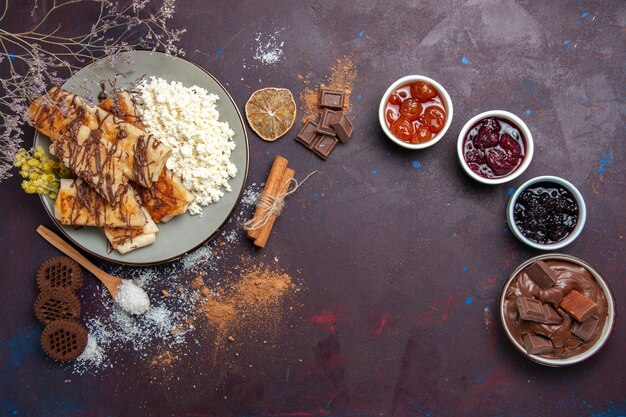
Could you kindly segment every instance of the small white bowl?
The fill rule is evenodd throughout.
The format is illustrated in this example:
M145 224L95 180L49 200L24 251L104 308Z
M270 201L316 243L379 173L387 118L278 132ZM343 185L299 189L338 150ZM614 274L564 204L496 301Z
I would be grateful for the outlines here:
M586 219L586 208L583 196L576 187L569 182L559 177L553 176L540 176L531 179L520 186L509 200L507 207L507 222L510 229L516 238L531 247L542 250L556 250L564 247L570 244L579 236L583 229ZM514 217L514 207L518 197L524 190L539 182L552 182L564 187L572 194L578 205L579 213L576 226L566 238L558 242L551 244L543 244L532 241L523 235L516 225Z
M517 116L509 112L501 110L491 110L477 115L470 119L463 127L458 136L457 145L457 155L460 164L468 176L479 182L492 185L505 183L519 177L529 166L534 153L534 145L532 136L530 131L524 122ZM521 164L513 171L509 174L505 176L497 178L486 178L479 175L472 171L465 160L464 155L464 141L467 134L476 123L483 119L492 117L499 118L512 123L514 126L518 127L525 140L525 155Z
M614 298L609 286L599 273L590 265L578 258L568 255L556 253L540 255L532 258L524 262L516 268L506 281L501 292L499 309L500 321L501 326L509 340L520 353L529 359L540 364L553 367L561 367L575 364L584 361L598 352L609 339L614 327L615 323L616 310ZM546 358L540 355L532 354L528 354L521 342L514 337L506 319L505 302L507 290L518 274L528 266L539 260L551 260L560 260L584 267L593 277L598 285L604 293L607 303L607 317L600 336L596 342L587 350L581 353L568 358L556 359Z
M432 79L421 75L409 75L396 80L386 91L381 100L379 108L379 122L382 129L390 140L400 146L409 149L422 149L430 147L439 141L445 134L451 124L453 116L453 107L451 99L448 93L439 83ZM428 141L423 143L413 144L405 142L397 138L390 130L387 126L385 115L385 109L387 101L392 93L398 88L417 81L422 81L431 84L437 91L443 102L446 113L446 121L441 131Z

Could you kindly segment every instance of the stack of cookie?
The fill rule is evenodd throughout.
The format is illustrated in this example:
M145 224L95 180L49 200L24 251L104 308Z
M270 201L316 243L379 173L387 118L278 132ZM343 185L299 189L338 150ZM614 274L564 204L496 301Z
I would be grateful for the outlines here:
M76 294L82 283L82 272L80 266L70 258L63 256L47 259L39 268L37 274L37 285L40 291L36 299L34 308L37 319L45 325L41 338L42 347L46 354L55 360L66 361L75 359L84 351L87 344L87 331L78 321L81 310L81 306Z

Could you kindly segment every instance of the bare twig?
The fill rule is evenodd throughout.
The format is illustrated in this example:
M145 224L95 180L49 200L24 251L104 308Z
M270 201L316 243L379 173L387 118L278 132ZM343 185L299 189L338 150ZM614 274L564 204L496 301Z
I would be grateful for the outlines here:
M185 55L177 45L184 30L168 28L168 21L174 16L175 0L161 0L155 11L154 1L138 0L117 1L113 0L55 0L40 20L29 31L14 33L0 27L0 133L0 181L11 176L10 172L15 154L22 141L23 129L29 103L34 99L44 94L49 87L60 84L78 70L99 57L109 56L114 60L116 54L137 48L159 50L172 55ZM98 17L88 30L62 36L61 25L51 25L51 19L60 13L69 14L74 8L96 6ZM0 22L6 17L9 9L9 1L5 0ZM35 0L32 15L39 6ZM47 26L53 27L46 32ZM63 30L75 28L70 26Z

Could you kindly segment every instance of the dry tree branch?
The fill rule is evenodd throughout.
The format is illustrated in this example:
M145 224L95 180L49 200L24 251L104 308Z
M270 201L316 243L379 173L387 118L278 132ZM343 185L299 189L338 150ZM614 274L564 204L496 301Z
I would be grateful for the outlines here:
M184 55L184 51L176 46L185 30L169 28L168 24L175 12L175 0L162 0L155 6L155 1L131 0L120 2L113 0L54 0L51 6L37 23L28 31L16 33L0 28L0 182L9 177L14 157L22 142L23 130L29 103L34 99L44 94L51 86L60 84L78 70L98 58L108 56L115 60L115 54L137 48L159 50L172 55ZM64 27L52 23L52 19L60 13L68 14L73 10L91 6L97 7L97 17L87 32L73 26ZM0 22L6 17L9 11L9 1L5 0ZM77 29L75 33L64 34L60 29L68 30ZM35 0L31 16L39 6Z

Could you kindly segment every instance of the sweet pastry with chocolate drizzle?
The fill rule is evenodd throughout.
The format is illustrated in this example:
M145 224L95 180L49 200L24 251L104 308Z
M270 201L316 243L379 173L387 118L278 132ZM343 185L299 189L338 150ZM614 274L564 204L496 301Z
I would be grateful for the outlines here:
M122 120L105 110L90 106L83 98L55 86L45 95L34 100L31 104L29 110L29 116L37 130L51 138L53 142L61 137L74 125L83 125L99 133L101 137L118 147L126 153L125 163L131 171L131 179L138 184L149 187L158 179L172 150L172 148L133 125Z
M142 202L155 222L166 222L178 215L185 213L190 203L194 201L194 196L183 184L180 178L167 168L164 168L157 181L149 187L137 187L138 194ZM117 117L139 128L145 129L140 117L131 92L118 90L111 92L106 100L100 103L99 107L113 114Z
M114 207L108 203L86 183L80 179L61 179L61 183L59 193L54 205L55 218L65 225L108 227L136 227L141 228L145 226L148 220L131 187L126 188L126 192L122 196L118 205Z
M98 131L94 131L83 125L70 127L67 132L53 142L50 147L50 153L60 159L73 173L91 186L112 206L116 206L128 190L128 179L131 175L130 168L124 163L125 153L114 144L109 143L102 138Z

